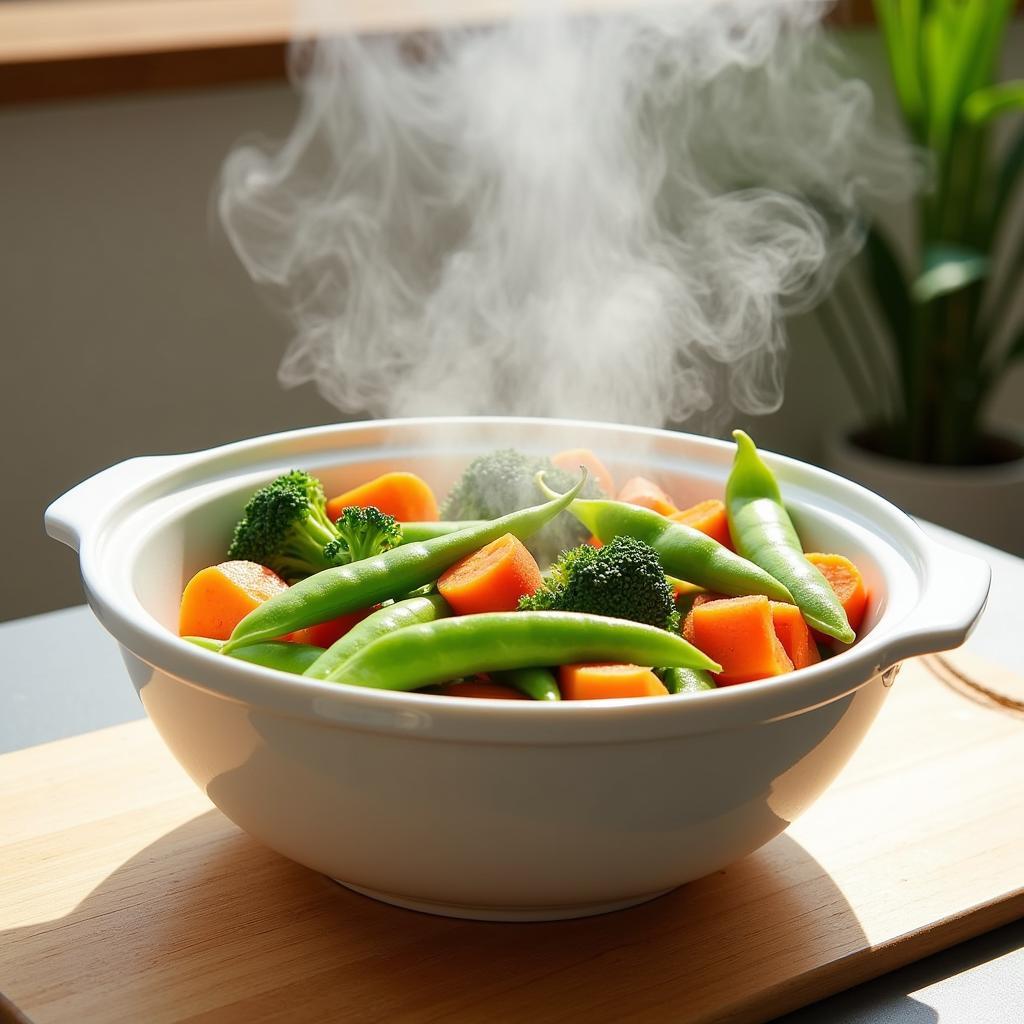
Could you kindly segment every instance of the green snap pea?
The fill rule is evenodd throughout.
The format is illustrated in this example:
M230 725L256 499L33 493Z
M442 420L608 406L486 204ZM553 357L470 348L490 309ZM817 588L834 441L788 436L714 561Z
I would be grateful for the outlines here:
M554 674L549 668L533 667L522 668L491 672L491 677L495 682L509 687L534 700L545 701L561 701L561 694Z
M406 691L480 673L565 663L615 661L646 665L692 667L718 672L721 667L677 634L635 622L579 613L525 611L486 613L448 618L408 627L384 635L356 653L345 665L342 682L359 686Z
M450 615L451 611L446 601L437 594L410 598L378 609L357 624L323 653L302 673L309 677L326 680L336 680L345 662L360 649L387 633L412 625L431 621Z
M401 544L406 544L420 542L455 533L468 528L480 526L490 522L486 520L466 520L464 521L427 521L405 522L401 523L402 533Z
M627 503L605 499L576 499L569 507L569 511L602 542L606 543L619 535L627 535L646 542L658 555L666 573L706 589L732 596L763 594L774 600L793 604L793 599L786 588L768 572L704 534L684 524L672 521L652 510ZM538 475L538 484L547 496L554 494Z
M740 553L768 572L788 589L807 622L816 629L845 643L851 643L855 638L842 605L829 584L815 566L804 557L802 546L783 502L775 476L759 455L753 442L745 432L738 430L732 432L738 446L726 488L726 505L731 534Z
M231 656L240 660L285 672L301 675L325 653L323 648L312 645L282 641L269 641L255 644L230 652ZM184 638L191 643L211 651L221 652L225 642L209 638L189 636Z
M480 525L422 542L403 545L373 557L318 572L276 595L254 609L239 622L225 646L224 654L245 645L266 640L404 595L436 580L452 564L508 532L521 539L529 537L566 508L586 482L586 472L569 492L543 504L517 511Z
M717 688L714 679L707 671L681 667L674 667L661 670L657 672L670 694L698 692Z

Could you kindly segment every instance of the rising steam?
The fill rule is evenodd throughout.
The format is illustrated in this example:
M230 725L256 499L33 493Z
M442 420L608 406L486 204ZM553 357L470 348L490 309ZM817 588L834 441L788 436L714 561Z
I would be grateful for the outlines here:
M689 0L648 11L572 18L543 12L489 28L453 31L418 39L329 37L301 48L303 109L291 137L280 146L239 147L225 163L219 210L230 239L254 279L279 287L297 328L279 374L287 386L311 380L338 409L379 415L510 413L594 418L646 424L680 421L702 410L768 412L782 401L783 313L812 305L859 244L858 213L865 197L905 180L905 151L877 135L868 87L844 75L818 24L826 5L802 0Z

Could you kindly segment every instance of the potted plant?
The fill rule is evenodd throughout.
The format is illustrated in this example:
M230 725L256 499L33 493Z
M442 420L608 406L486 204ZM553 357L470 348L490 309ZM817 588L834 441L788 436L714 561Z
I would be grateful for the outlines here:
M1024 125L997 155L992 130L998 116L1024 111L1024 81L996 83L1000 52L1014 6L1012 0L875 0L899 108L910 137L929 155L930 181L914 205L916 250L912 266L905 265L880 224L869 228L860 273L878 315L868 317L850 293L850 285L838 288L818 313L862 409L861 428L831 445L831 465L915 512L1019 552L1024 544L1024 450L1016 439L997 435L986 423L986 410L998 382L1015 361L1024 359L1024 326L1012 320L1024 268L1024 231L1007 216L1024 171Z

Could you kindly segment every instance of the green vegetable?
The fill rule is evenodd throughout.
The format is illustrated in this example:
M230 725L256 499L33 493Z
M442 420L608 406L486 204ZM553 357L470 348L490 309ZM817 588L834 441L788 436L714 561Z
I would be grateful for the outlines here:
M451 565L508 532L522 539L533 534L569 505L586 481L586 472L570 491L544 504L518 511L483 525L424 542L400 546L382 554L347 565L328 569L299 582L255 608L238 623L225 647L225 651L269 639L398 597L434 581Z
M599 549L585 544L564 553L548 573L546 588L521 599L519 607L524 610L546 611L550 610L579 612L632 620L678 632L680 619L674 603L674 596L656 552L646 542L621 534Z
M656 673L665 685L670 694L698 692L717 688L714 679L707 671L681 667L673 667L673 668L661 669Z
M575 479L573 475L555 467L547 458L531 456L512 449L505 449L479 456L471 462L443 502L440 513L442 520L490 520L534 504L538 495L534 480L537 472L544 472L559 492L568 491ZM552 563L562 551L586 541L587 533L570 517L565 516L547 525L528 540L526 545L542 565ZM586 497L604 496L597 482L589 481L581 493Z
M693 528L671 520L649 509L618 501L576 499L568 510L594 535L607 545L618 536L629 536L645 542L657 553L665 572L703 588L732 596L763 594L774 600L793 604L793 599L784 586L766 571ZM538 475L538 484L545 495L550 497L556 493L548 487L545 478Z
M472 527L485 524L486 520L459 520L451 521L404 522L400 524L402 535L400 543L405 544L433 539L440 536L445 536Z
M327 515L324 491L319 480L307 473L296 470L279 477L254 493L245 506L243 517L236 526L227 558L256 562L272 569L288 582L299 580L325 569L349 561L339 553L326 554L325 549L340 536Z
M285 672L301 675L324 654L323 648L306 644L278 641L270 641L256 644L231 652L231 656L240 660ZM188 636L183 638L189 642L214 652L221 652L225 641L201 637Z
M335 564L344 564L357 561L380 554L397 546L402 541L402 529L394 518L375 507L350 506L344 509L334 525L338 535L337 539L328 543L324 550L325 557L335 560Z
M677 634L639 623L572 612L520 612L486 613L443 619L390 632L363 648L345 663L344 683L393 690L410 690L480 673L564 663L612 661L648 665L677 666L720 671L720 667Z
M500 671L492 671L490 675L494 682L507 686L520 692L534 700L547 701L561 701L561 694L554 674L550 669L537 667L527 667Z
M753 442L745 432L737 430L732 433L737 443L737 450L726 488L726 503L731 533L739 552L764 569L788 589L807 622L816 629L845 643L853 642L855 637L842 606L832 588L815 566L804 557L801 544L784 505L774 474L761 459Z
M438 595L412 597L380 608L363 619L339 639L305 670L304 675L317 679L336 680L346 661L360 649L386 633L411 625L431 621L451 614L451 610L443 598Z

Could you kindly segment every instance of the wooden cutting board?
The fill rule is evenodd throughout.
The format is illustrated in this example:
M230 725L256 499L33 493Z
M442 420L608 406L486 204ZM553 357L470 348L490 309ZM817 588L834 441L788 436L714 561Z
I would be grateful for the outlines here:
M593 1021L760 1022L1007 922L1024 913L1024 713L997 705L953 680L936 659L906 665L868 738L834 786L788 833L734 866L636 909L579 921L515 925L467 922L415 914L365 899L261 847L216 812L175 764L147 721L128 724L0 757L0 992L0 1019L77 1024L302 1021ZM1024 681L958 657L958 669L994 689L1024 700Z

